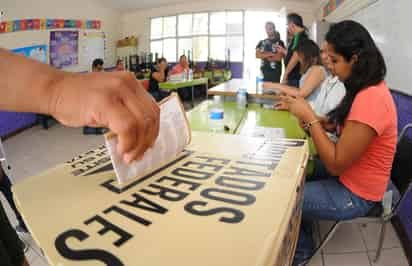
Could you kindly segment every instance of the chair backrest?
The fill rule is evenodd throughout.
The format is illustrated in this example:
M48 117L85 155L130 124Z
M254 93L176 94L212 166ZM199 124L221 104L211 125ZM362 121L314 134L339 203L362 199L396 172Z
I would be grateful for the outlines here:
M398 207L404 198L408 193L412 193L412 189L411 185L412 181L412 140L407 134L409 130L412 130L412 124L407 124L404 128L401 133L398 140L397 148L394 160L392 167L391 175L391 179L393 183L398 189L401 195L401 198L397 205Z

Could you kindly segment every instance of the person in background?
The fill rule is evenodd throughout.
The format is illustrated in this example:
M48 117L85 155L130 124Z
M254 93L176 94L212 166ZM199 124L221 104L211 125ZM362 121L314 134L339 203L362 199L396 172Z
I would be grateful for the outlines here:
M157 60L156 65L152 70L150 75L149 88L149 92L157 102L161 101L163 99L168 96L169 96L169 93L161 90L159 88L159 83L166 82L168 77L168 71L169 73L167 60L165 58L161 58Z
M181 55L179 59L179 63L174 66L171 71L170 74L171 75L181 74L186 71L189 71L189 65L188 60L186 55Z
M78 74L59 71L45 64L13 54L6 50L0 48L0 88L1 92L0 109L9 111L39 113L50 115L64 125L72 127L89 126L97 126L108 127L119 139L117 150L127 164L141 157L147 149L153 146L157 138L159 130L160 110L157 104L136 79L132 73L124 72ZM0 203L0 266L29 266L24 254L23 246L7 217L2 205ZM17 80L13 74L18 72L20 74Z
M320 120L307 102L302 98L295 98L288 96L280 97L290 112L305 124L305 128L310 134L322 162L326 170L326 175L319 179L310 181L305 183L302 211L302 222L297 249L293 265L297 265L312 255L314 244L311 233L311 225L314 221L323 220L340 221L365 216L376 204L380 204L390 183L390 174L396 148L397 138L397 116L394 101L384 79L387 71L384 59L368 31L359 23L352 21L343 21L332 26L326 36L327 48L331 64L331 69L345 85L346 93L340 104L328 114L328 121ZM334 125L340 135L338 140L335 144L328 138L325 128L325 122Z
M334 72L328 53L327 46L328 46L326 41L322 44L320 52L322 64L327 71L327 77L322 84L318 95L312 107L317 115L318 117L325 118L327 117L327 114L337 107L344 97L346 93L345 87L343 83L339 79Z
M306 32L306 29L303 23L303 20L301 16L295 13L292 13L287 16L287 21L288 33L292 36L292 41L288 43L288 46L287 50L278 47L279 51L285 54L285 63L286 67L285 72L283 76L282 83L287 84L291 86L298 87L301 76L298 55L296 51L297 48L301 42L309 38Z
M299 96L305 98L313 107L315 104L318 96L320 92L320 88L323 82L327 77L326 69L321 65L320 52L319 48L316 43L309 39L307 39L300 42L300 43L296 49L296 54L298 58L301 76L299 88L278 83L264 82L263 87L265 92L272 90L295 97ZM283 109L285 107L281 104L275 106L279 109Z
M124 62L122 59L118 59L116 63L116 71L125 71Z
M100 135L105 134L108 130L105 128L100 128L85 126L83 129L83 134L86 135ZM92 72L104 72L104 62L102 59L98 58L99 59L95 59L92 63Z
M99 58L100 59L95 59L92 63L92 72L104 72L104 62L103 60Z
M267 38L259 42L256 47L256 58L261 59L261 70L263 77L263 81L268 82L280 82L281 75L282 71L282 60L285 54L277 52L277 46L281 46L282 48L286 48L283 42L280 38L280 34L276 30L275 24L272 22L266 22L265 29L267 34Z

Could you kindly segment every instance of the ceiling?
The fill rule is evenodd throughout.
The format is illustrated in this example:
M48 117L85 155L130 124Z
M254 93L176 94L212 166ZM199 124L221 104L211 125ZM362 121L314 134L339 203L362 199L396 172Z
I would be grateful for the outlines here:
M184 2L205 1L203 0L99 0L107 7L123 10L132 9L140 9L158 7L177 3ZM299 0L299 2L306 2L306 3L310 2L319 5L319 3L324 1L326 0ZM298 0L292 0L296 2Z
M132 9L139 9L150 8L168 5L186 1L188 0L99 0L107 7L123 10ZM201 0L189 0L192 1L203 1Z

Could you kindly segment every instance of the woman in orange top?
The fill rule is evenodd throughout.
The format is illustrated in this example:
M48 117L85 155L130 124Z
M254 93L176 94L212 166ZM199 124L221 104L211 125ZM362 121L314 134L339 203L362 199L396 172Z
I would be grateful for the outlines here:
M173 75L180 74L184 72L189 70L189 64L186 55L182 55L181 57L180 55L179 63L175 65L172 69L170 74Z
M384 59L368 31L359 23L352 21L343 21L332 26L326 37L328 53L334 72L345 85L346 89L346 95L336 109L330 112L327 121L318 118L307 102L302 98L295 98L288 96L282 97L282 101L287 105L289 111L302 121L312 138L326 171L321 175L314 175L318 180L309 181L305 185L302 219L303 221L300 233L298 246L295 256L294 265L297 265L311 255L313 250L313 240L310 233L310 225L313 220L347 220L366 215L374 205L381 201L388 186L391 168L395 152L397 139L397 118L395 106L389 90L384 80L386 69ZM336 144L329 139L326 133L326 128L330 129L331 125L336 127L340 137Z

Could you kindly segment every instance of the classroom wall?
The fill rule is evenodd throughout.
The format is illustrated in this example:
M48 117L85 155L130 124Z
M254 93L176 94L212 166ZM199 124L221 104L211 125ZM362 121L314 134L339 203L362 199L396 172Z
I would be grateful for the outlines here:
M137 35L139 39L139 51L148 51L150 46L149 38L150 34L150 18L155 17L169 15L173 15L186 12L199 12L206 11L229 10L259 10L278 11L285 7L288 13L289 12L293 11L301 14L304 19L304 23L308 26L310 26L314 20L316 11L319 5L311 1L285 0L256 0L252 1L248 0L228 0L224 1L216 0L206 0L202 1L180 3L158 8L154 8L124 12L121 18L122 37L133 35Z
M121 32L119 25L120 17L121 12L113 9L103 7L99 0L74 0L66 1L44 0L35 1L15 0L1 0L0 10L5 12L4 20L10 20L30 18L45 18L68 19L96 19L102 21L102 29L106 34L107 38L106 45L107 48L105 56L106 62L105 67L115 66L115 43L120 38ZM0 46L9 49L41 44L49 44L49 30L42 30L40 31L25 31L21 32L0 34ZM80 67L74 67L67 70L74 71L81 71Z

